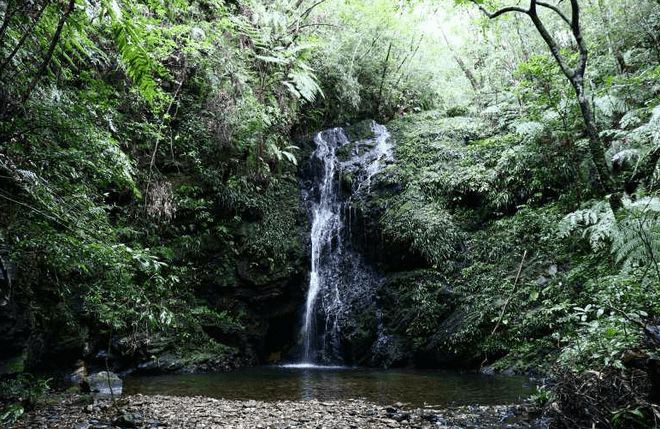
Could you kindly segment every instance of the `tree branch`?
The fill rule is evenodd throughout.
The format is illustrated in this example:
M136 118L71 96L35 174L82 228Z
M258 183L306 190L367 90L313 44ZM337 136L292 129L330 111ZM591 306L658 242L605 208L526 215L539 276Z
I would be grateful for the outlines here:
M513 6L500 9L494 12L489 11L479 3L475 0L471 0L471 2L478 6L478 7L489 19L493 19L498 17L506 13L517 12L527 14L530 12L522 8Z
M513 288L509 296L504 304L502 308L496 324L491 333L491 337L495 334L501 323L506 312L508 306L513 298L516 291L517 287L521 274L527 255L527 250L525 250L522 256L517 272L513 286Z
M11 21L17 10L11 9L11 6L9 2L7 2L4 15L3 21L1 26L0 27L0 46L2 46L2 44L7 28L8 28Z
M390 42L388 48L383 68L380 85L377 105L376 112L380 114L380 109L382 101L383 88L389 65L389 61L391 53L392 47L392 42Z
M576 72L567 64L560 51L560 47L546 28L538 15L536 7L538 2L535 0L531 0L530 10L528 14L537 30L548 46L552 55L555 59L566 77L571 81L575 78Z
M565 21L569 26L573 24L572 23L569 19L558 7L548 3L540 1L536 1L537 5L547 8L553 11L559 15L563 21Z
M300 25L297 30L301 30L305 28L312 27L324 27L341 28L337 25L325 23L310 23L308 24Z
M586 68L588 56L588 52L583 39L580 27L580 12L579 5L577 0L571 0L572 17L571 24L571 29L577 44L580 56L578 64L576 68L576 72L579 76L583 75Z
M452 49L448 39L445 33L441 28L441 34L444 40L447 47L452 51L452 55L455 60L475 91L477 93L480 89L480 85L476 78L472 72L467 66L460 56L454 53L456 51Z
M300 19L305 19L312 11L314 9L318 6L326 1L327 0L319 0L308 8L300 15Z
M21 100L23 104L29 97L41 78L46 72L55 50L60 40L64 26L68 18L75 8L75 0L69 0L68 5L61 16L47 52L34 77L30 83L26 91Z
M38 12L28 30L24 32L20 39L12 51L5 59L0 62L0 75L1 77L4 70L10 63L18 52L27 39L32 33L32 31L36 26L39 22L42 16L44 11L48 5L48 2L44 2L44 3Z

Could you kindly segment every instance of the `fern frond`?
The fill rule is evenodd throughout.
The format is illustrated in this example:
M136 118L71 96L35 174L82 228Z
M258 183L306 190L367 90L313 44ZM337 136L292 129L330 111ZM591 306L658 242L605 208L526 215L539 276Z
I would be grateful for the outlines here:
M312 72L301 68L302 69L295 70L289 73L289 78L291 82L295 87L296 93L306 101L309 102L314 102L316 98L317 94L319 94L323 97L324 95L316 80L316 76Z
M599 201L590 208L579 210L569 214L560 222L559 229L560 236L565 237L569 236L578 230L582 230L582 236L589 239L590 245L595 250L601 250L609 240L616 229L616 223L614 214L608 204L603 201Z

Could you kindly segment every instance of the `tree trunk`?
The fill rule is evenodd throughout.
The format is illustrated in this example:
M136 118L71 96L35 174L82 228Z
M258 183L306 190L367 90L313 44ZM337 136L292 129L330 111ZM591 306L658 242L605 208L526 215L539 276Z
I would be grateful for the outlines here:
M623 55L615 44L611 36L611 25L609 15L609 11L607 10L603 0L597 0L598 5L602 23L603 23L606 41L607 41L609 51L616 61L620 75L626 71L626 64Z
M592 159L595 165L599 183L600 183L604 191L611 191L614 184L608 166L605 151L603 146L596 126L594 117L589 100L584 89L584 81L577 76L570 80L575 91L585 127L586 132L589 142L589 148Z
M470 83L472 87L475 92L480 92L481 86L474 74L458 54L456 54L454 49L452 49L448 39L445 33L441 30L442 35L446 45L452 52L453 57L466 77Z
M476 78L472 72L467 66L463 60L457 55L453 55L455 60L469 81L475 92L480 92L480 87L479 83Z
M376 109L376 113L380 115L380 111L382 103L382 100L384 85L387 74L392 47L392 42L390 42L388 48L383 67L379 91Z

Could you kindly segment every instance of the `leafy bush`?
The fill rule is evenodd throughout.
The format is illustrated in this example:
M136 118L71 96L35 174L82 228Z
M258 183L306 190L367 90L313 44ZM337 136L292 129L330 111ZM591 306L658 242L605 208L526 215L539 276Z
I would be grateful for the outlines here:
M14 378L8 379L0 381L0 424L9 425L16 421L27 411L33 408L36 404L50 389L49 384L50 380L36 378L28 374L21 374Z

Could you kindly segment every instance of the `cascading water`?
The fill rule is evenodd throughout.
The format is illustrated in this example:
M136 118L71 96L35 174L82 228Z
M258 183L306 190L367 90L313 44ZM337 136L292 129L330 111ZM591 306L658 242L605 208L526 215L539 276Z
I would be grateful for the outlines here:
M313 155L323 162L324 169L320 186L320 196L319 201L313 209L311 236L311 268L309 286L306 301L302 334L303 338L303 362L312 362L312 349L314 330L313 321L315 314L314 310L319 292L324 279L320 273L321 263L321 252L331 246L332 236L338 236L341 228L340 205L336 189L335 171L337 162L336 153L337 146L348 141L340 128L317 134L315 141L317 148Z
M302 364L333 363L342 363L342 329L349 328L364 306L373 304L376 288L381 284L381 278L360 253L351 245L350 228L351 199L365 196L370 192L373 179L393 156L389 135L384 126L371 122L372 137L351 142L342 128L329 129L318 134L314 140L316 147L310 162L313 167L313 178L308 188L303 190L303 198L307 203L311 219L311 269L301 333L302 341ZM343 195L339 181L340 175L351 175L351 195ZM337 154L341 151L344 159Z

